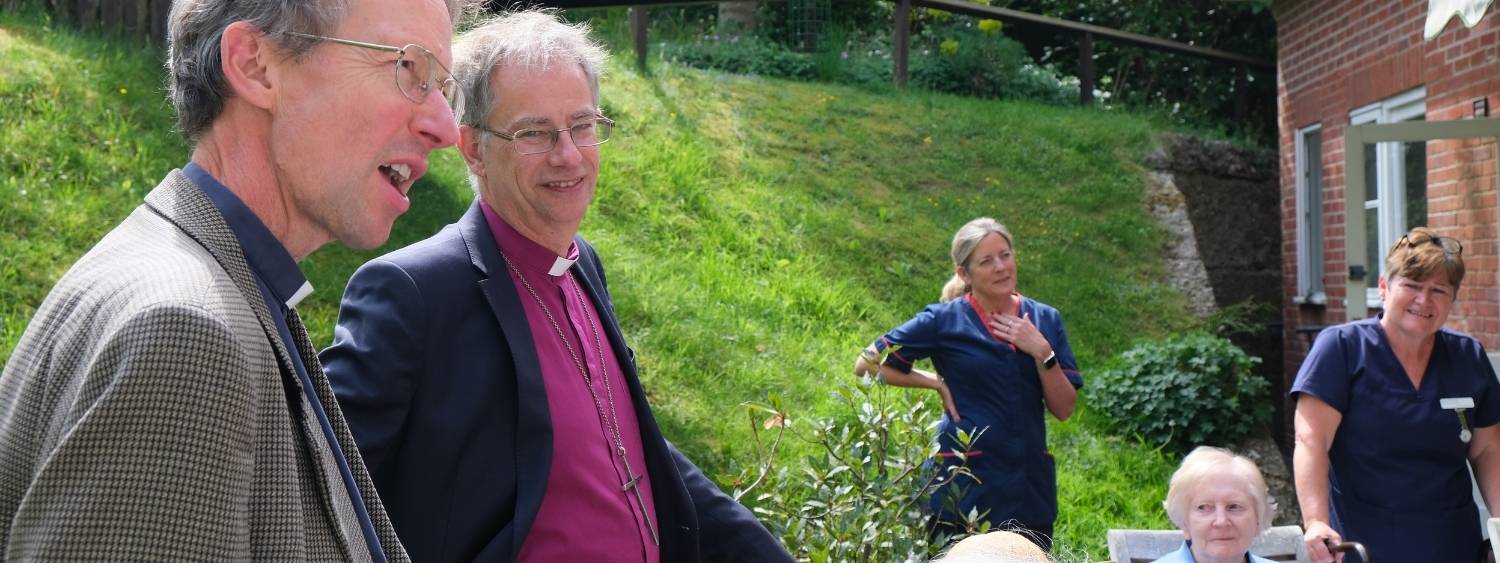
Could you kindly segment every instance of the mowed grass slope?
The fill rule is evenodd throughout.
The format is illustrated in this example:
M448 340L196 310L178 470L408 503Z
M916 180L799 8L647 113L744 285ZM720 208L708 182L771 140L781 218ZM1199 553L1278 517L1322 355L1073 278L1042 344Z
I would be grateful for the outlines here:
M624 53L609 68L603 84L604 111L620 123L617 138L603 147L599 194L582 231L603 255L611 290L664 432L723 483L754 460L743 402L778 394L796 417L837 416L831 391L847 381L856 350L932 302L951 271L946 253L953 230L974 216L989 215L1007 224L1017 237L1022 292L1061 309L1085 377L1134 340L1191 324L1180 297L1164 285L1158 250L1160 233L1141 211L1141 172L1135 163L1151 148L1158 124L1130 115L904 92L890 93L701 72L658 63L649 77L629 68ZM166 171L187 161L188 148L173 132L158 53L139 44L79 36L31 15L0 15L0 197L0 358L6 358L45 293L70 264L131 210ZM1051 426L1062 508L1058 544L1102 560L1106 527L1169 527L1159 506L1174 460L1106 433L1084 403L1075 420ZM318 343L329 342L342 286L359 263L428 235L460 215L472 197L455 151L435 153L431 173L414 189L414 206L382 249L362 253L330 245L302 263L317 290L301 307ZM786 466L812 448L794 443L780 462Z

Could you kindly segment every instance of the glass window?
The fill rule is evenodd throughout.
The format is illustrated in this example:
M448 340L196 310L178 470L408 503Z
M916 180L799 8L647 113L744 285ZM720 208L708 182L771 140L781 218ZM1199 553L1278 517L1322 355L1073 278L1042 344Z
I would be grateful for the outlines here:
M1401 143L1387 142L1364 145L1366 185L1365 190L1365 251L1369 274L1367 278L1367 303L1372 308L1380 307L1376 277L1384 275L1383 258L1386 250L1411 228L1427 222L1427 159L1426 142ZM1356 110L1350 114L1350 125L1412 121L1425 119L1425 88L1419 88Z
M1323 175L1320 127L1315 125L1298 131L1296 139L1297 195L1298 215L1297 261L1298 269L1298 292L1294 299L1300 303L1324 303L1326 299L1324 291L1323 212Z
M1425 142L1412 142L1401 144L1404 169L1405 221L1405 230L1427 224L1427 154Z
M1378 275L1383 270L1382 261L1379 213L1380 201L1378 183L1378 162L1376 146L1372 144L1366 144L1364 148L1365 156L1366 199L1365 204L1365 232L1367 268L1371 274L1367 279L1367 284L1371 287L1376 287L1374 275Z

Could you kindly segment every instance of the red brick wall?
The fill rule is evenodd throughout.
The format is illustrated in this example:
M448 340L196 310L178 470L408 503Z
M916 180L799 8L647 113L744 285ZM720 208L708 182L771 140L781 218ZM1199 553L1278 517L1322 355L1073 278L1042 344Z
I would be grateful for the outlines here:
M1287 378L1295 375L1311 339L1295 331L1298 326L1341 323L1346 320L1344 283L1347 271L1344 248L1344 133L1350 111L1423 85L1426 89L1426 120L1437 121L1469 118L1475 98L1488 98L1494 116L1500 117L1500 14L1500 5L1492 5L1480 24L1469 30L1455 17L1435 40L1423 41L1428 0L1276 0L1272 6L1278 29L1278 109L1283 230L1283 287ZM1447 326L1477 336L1490 351L1500 351L1500 284L1497 278L1497 223L1500 219L1496 201L1496 145L1491 140L1453 140L1428 143L1428 224L1463 241L1468 272ZM1295 304L1297 273L1295 131L1314 124L1321 124L1322 153L1326 307Z

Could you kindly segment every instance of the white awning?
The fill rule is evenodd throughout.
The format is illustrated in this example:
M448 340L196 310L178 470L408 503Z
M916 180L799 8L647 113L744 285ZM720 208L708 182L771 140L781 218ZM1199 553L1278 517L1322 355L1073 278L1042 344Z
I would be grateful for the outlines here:
M1467 28L1472 28L1480 22L1493 0L1429 0L1429 8L1424 31L1424 40L1431 40L1439 36L1448 23L1455 15L1459 17Z

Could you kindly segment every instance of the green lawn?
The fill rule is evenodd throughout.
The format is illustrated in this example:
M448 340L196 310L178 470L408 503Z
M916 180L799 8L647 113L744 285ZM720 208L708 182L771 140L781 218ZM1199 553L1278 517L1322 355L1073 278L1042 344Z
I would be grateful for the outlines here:
M620 124L618 138L604 146L599 196L582 230L603 256L617 307L666 435L722 482L754 455L741 403L777 392L795 416L834 416L833 387L847 379L856 350L933 301L951 271L946 258L951 234L962 223L981 214L999 218L1017 235L1022 291L1061 310L1085 377L1134 341L1191 325L1181 297L1166 285L1158 251L1162 235L1141 210L1142 174L1136 163L1150 150L1160 123L1128 114L769 80L657 65L649 76L634 71L623 51L609 67L603 85L604 110ZM0 358L7 357L38 303L67 266L126 214L166 171L185 162L189 150L174 133L158 54L142 45L80 36L30 15L0 16L0 200ZM1051 426L1062 508L1058 543L1082 558L1104 559L1104 530L1111 527L1170 527L1159 506L1175 459L1109 434L1084 401L1075 420ZM343 283L360 262L428 235L459 215L472 198L456 151L443 150L413 194L413 211L399 221L388 246L370 253L327 247L302 263L317 290L301 307L317 342L328 343ZM810 446L791 444L786 460Z

